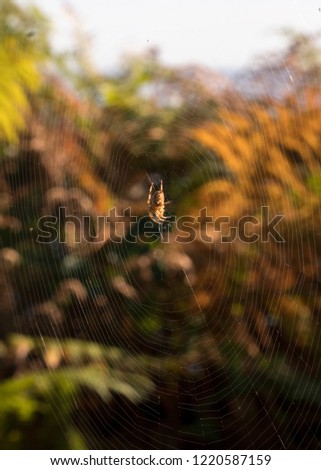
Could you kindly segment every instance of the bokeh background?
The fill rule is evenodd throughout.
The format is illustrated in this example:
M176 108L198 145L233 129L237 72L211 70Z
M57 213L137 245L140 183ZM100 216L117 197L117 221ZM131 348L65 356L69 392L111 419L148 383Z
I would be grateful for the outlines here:
M77 13L70 6L66 9L73 24L73 45L53 41L50 28L59 29L59 18L21 1L2 0L0 6L0 358L0 449L320 449L321 445L321 373L320 369L321 247L321 59L318 33L291 31L286 24L276 49L246 65L231 56L232 64L221 62L217 70L195 57L186 65L175 58L166 61L149 31L150 44L138 52L130 50L116 62L101 63ZM271 236L268 241L221 243L220 233L209 225L206 232L214 238L210 244L203 241L207 221L202 219L193 243L177 243L175 225L169 222L155 229L164 231L163 237L145 238L141 222L133 227L140 240L130 240L128 219L123 227L122 243L113 243L107 230L101 238L97 218L115 208L119 215L129 206L135 216L148 220L147 196L151 180L164 183L167 216L197 216L204 206L212 217L229 216L230 223L223 226L224 234L245 214L259 218L255 229L266 235L268 228L261 218L261 206L268 206L271 216L284 215L278 227L285 241L279 244ZM82 221L77 228L59 218L60 242L38 243L40 217L58 215L61 207ZM223 40L221 44L206 42L207 51L219 49L229 56ZM117 22L120 30L131 26ZM99 235L100 243L89 241ZM315 5L313 16L320 14Z

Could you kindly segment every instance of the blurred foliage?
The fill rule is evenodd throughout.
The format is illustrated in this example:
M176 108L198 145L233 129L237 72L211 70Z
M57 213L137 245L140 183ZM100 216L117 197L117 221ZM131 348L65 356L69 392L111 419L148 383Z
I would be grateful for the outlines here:
M38 91L41 81L40 66L41 61L45 59L49 52L47 37L47 22L37 9L23 10L10 0L2 0L0 14L0 61L1 65L0 86L0 101L1 105L0 118L0 138L9 142L17 142L18 132L24 128L26 115L30 111L28 93Z
M144 376L127 372L116 371L111 367L107 367L106 360L116 359L122 354L116 350L103 349L93 344L69 341L63 342L58 346L56 341L46 341L45 348L41 348L42 343L21 337L13 337L10 351L15 351L17 369L23 365L24 375L13 380L4 381L0 386L1 401L0 406L0 440L2 449L18 448L23 449L46 447L51 440L54 432L55 437L50 447L58 449L67 448L72 444L73 448L83 448L86 444L83 437L75 426L72 414L75 407L81 408L85 399L84 393L87 389L86 399L90 401L98 398L108 405L116 395L123 396L130 402L136 404L153 390L153 383ZM57 369L58 365L63 366Z
M54 57L48 45L46 20L36 10L27 11L6 0L0 12L2 42L0 46L0 97L4 114L0 121L1 142L0 293L0 444L1 448L151 448L237 448L320 448L321 431L320 340L320 259L321 92L318 49L313 37L293 36L286 51L267 68L262 64L246 77L247 88L241 93L234 81L201 67L170 68L161 64L156 50L143 56L127 58L117 75L98 73L92 65L81 34L75 56ZM143 220L130 229L129 216L120 228L115 217L130 207L134 216L148 216L146 200L151 179L157 185L163 179L168 215L198 217L203 207L213 218L229 215L229 222L220 226L224 235L246 214L257 218L256 230L266 237L268 225L263 219L262 207L269 207L269 216L285 215L277 227L286 242L266 241L221 243L220 232L201 215L196 237L191 243L177 243L175 223L164 224L162 235L151 241L143 234ZM48 243L37 242L41 216L60 217L57 232L61 238ZM98 222L112 207L116 209L109 225ZM122 241L113 244L110 232L116 230ZM78 216L76 229L66 218ZM214 240L205 242L205 230ZM133 244L134 234L141 237Z

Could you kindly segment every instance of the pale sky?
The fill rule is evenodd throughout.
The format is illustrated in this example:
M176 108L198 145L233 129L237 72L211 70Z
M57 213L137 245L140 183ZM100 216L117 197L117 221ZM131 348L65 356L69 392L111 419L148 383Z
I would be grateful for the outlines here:
M71 48L71 21L63 7L69 5L73 8L80 20L86 33L90 36L92 43L92 59L99 68L107 70L114 67L123 53L130 52L143 52L152 47L159 47L162 61L170 65L179 65L195 63L219 69L234 69L251 64L254 57L267 55L278 49L285 43L278 31L285 26L301 32L312 34L321 29L321 0L140 0L32 0L20 0L21 4L35 3L50 17L54 28L53 43L59 50Z

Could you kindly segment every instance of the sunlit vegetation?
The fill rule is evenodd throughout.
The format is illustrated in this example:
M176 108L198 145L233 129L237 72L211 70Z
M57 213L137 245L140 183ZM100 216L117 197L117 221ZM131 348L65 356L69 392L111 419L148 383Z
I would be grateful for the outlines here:
M1 186L0 247L0 337L0 444L2 448L145 448L321 448L320 324L321 196L321 92L317 49L312 39L295 35L280 64L276 60L273 74L292 74L284 93L264 92L268 73L262 66L250 80L252 93L237 91L237 87L213 72L196 67L171 69L160 63L156 50L142 57L126 58L122 71L112 76L100 74L79 54L77 68L65 57L55 57L48 46L47 23L38 11L23 11L10 0L5 1L0 11L0 182ZM197 217L204 206L212 217L228 216L230 221L221 226L222 234L203 218L192 243L177 243L175 224L164 224L164 234L154 241L144 238L141 223L133 227L142 238L134 243L128 238L129 220L119 229L121 243L112 243L110 228L98 225L97 220L115 207L116 215L130 207L136 217L148 216L147 198L151 178L164 181L168 215ZM56 229L61 241L37 243L40 216L59 216L63 206L65 216L76 216L82 221L75 228L62 217ZM262 237L249 244L237 238L228 244L220 240L244 215L258 218L258 224L248 227L247 237L258 232ZM277 227L285 242L277 242L271 237L262 242L268 228L262 217L262 207L269 207L269 216L284 215ZM210 244L204 240L205 233L213 238Z

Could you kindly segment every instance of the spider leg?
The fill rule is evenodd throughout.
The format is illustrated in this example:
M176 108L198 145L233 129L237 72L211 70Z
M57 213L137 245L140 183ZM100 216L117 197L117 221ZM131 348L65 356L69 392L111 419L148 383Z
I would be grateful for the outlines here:
M154 187L154 183L152 182L150 186L149 193L147 201L147 204L150 205L152 192Z
M149 216L153 222L154 222L158 224L160 224L160 220L158 219L156 215L155 215L151 212L149 212Z
M159 220L159 221L164 222L171 219L171 216L162 216L164 217L160 217Z

